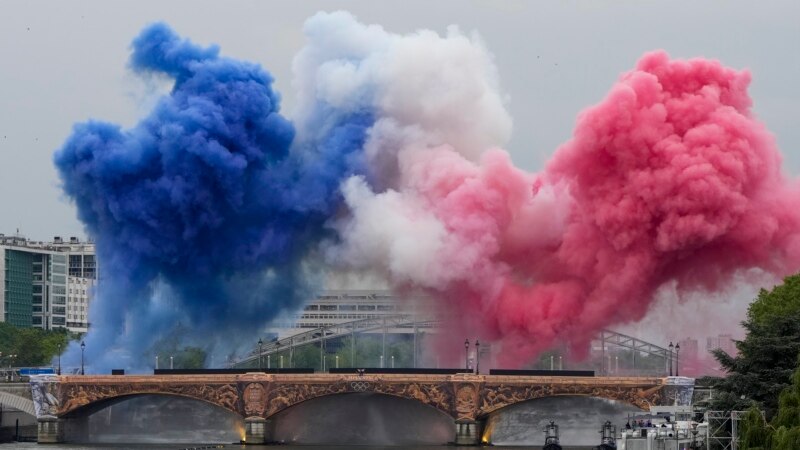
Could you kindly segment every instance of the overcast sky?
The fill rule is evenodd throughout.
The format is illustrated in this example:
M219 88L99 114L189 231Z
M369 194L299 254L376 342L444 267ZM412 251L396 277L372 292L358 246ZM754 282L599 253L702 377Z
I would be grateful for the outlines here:
M302 21L319 10L349 9L363 22L380 24L390 31L404 33L425 27L442 33L450 23L480 35L494 55L515 127L509 149L516 164L528 170L539 170L558 145L569 138L578 111L600 100L620 73L632 67L643 52L664 48L674 57L702 56L719 59L728 66L751 69L754 79L750 90L757 114L775 134L786 160L786 172L794 176L800 171L800 2L704 1L679 2L617 1L394 1L215 1L105 1L53 2L1 0L0 7L0 192L4 204L0 212L0 232L14 233L18 227L23 234L35 239L84 234L73 207L62 197L51 159L76 122L94 118L130 125L147 112L145 84L125 70L131 39L149 22L164 20L182 35L202 44L219 43L224 55L260 63L276 77L276 86L284 96L284 111L291 113L294 95L290 82L292 56L303 46Z

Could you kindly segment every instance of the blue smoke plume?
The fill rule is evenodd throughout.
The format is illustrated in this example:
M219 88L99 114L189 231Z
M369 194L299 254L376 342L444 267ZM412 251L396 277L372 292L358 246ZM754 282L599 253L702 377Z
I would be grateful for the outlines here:
M364 173L361 150L373 120L369 110L340 117L322 132L298 145L293 124L279 113L280 97L272 88L272 77L258 65L219 56L218 46L204 48L176 35L166 24L155 24L145 28L133 42L130 66L138 74L167 76L175 81L172 89L141 122L127 131L112 123L93 121L79 124L54 158L66 194L76 202L79 216L96 242L101 276L90 315L91 328L86 338L86 360L90 369L97 372L114 367L143 368L152 365L149 350L156 341L179 325L192 332L188 338L212 351L211 364L221 364L219 356L257 339L260 328L283 310L297 307L310 296L306 261L322 239L335 238L325 224L340 207L339 183L347 176ZM80 348L71 347L64 362L75 364L80 359Z

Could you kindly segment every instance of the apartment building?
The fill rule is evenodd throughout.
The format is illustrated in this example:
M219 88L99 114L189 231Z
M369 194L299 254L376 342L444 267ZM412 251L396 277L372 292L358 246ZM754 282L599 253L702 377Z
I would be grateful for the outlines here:
M80 318L80 309L76 310L77 314L69 314L70 307L87 308L97 274L93 244L73 238L66 242L57 236L52 242L32 241L19 235L7 236L0 233L0 320L21 327L36 327L46 329L65 328L78 332L85 332L88 327L88 321ZM77 303L69 305L70 297ZM78 290L82 291L80 295L73 294Z

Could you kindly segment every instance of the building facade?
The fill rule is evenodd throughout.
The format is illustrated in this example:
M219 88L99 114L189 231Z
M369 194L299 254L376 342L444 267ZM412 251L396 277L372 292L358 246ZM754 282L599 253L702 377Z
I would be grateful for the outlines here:
M678 345L680 345L680 350L679 357L685 361L690 360L696 360L699 356L699 344L698 339L688 338L678 342Z
M94 255L94 245L71 238L69 244L57 237L51 242L32 241L19 236L0 236L0 316L0 320L22 327L35 327L45 329L65 328L78 332L85 332L89 324L79 308L70 314L70 307L87 308L97 273ZM82 293L75 296L75 305L68 305L69 291Z
M709 353L717 349L719 349L731 356L736 356L738 352L732 335L728 334L721 334L714 337L708 337L707 340L706 348Z
M67 280L67 293L66 328L73 332L86 333L89 326L88 317L89 305L96 281L90 278L70 276Z
M300 311L277 320L267 329L267 333L275 335L281 339L322 327L360 320L400 314L413 314L417 316L433 315L427 313L425 297L413 298L399 298L390 291L378 290L329 290L321 293L312 300Z

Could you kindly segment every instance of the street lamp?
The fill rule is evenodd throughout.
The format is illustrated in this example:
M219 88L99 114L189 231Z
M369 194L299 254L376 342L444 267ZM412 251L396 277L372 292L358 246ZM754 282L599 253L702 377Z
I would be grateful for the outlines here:
M155 357L155 369L158 370L159 368L159 357L157 354Z
M282 369L283 367L283 355L280 355L280 349L281 345L280 341L276 341L276 353L278 354L280 362L280 367L278 368Z
M391 355L391 368L395 368L395 360L394 355Z
M476 339L475 346L476 344L476 374L480 374L479 366L480 360L480 345L479 340Z
M85 341L82 341L80 346L81 348L81 375L85 375L84 364L84 356L85 346Z
M174 369L173 360L173 356L170 356L170 368L171 370Z
M670 341L670 343L668 347L669 349L669 361L668 365L669 369L669 376L672 376L672 367L674 344Z
M58 348L58 364L57 375L61 375L61 354L62 344L60 343L59 342L57 346Z
M676 352L675 363L675 377L679 376L679 357L680 347L679 343L678 343L675 348Z
M262 368L262 352L263 342L261 338L259 338L258 343L259 348L258 361L258 367L260 371Z
M467 338L464 343L465 349L465 369L468 370L469 368L469 355L468 357L469 351L469 341Z

